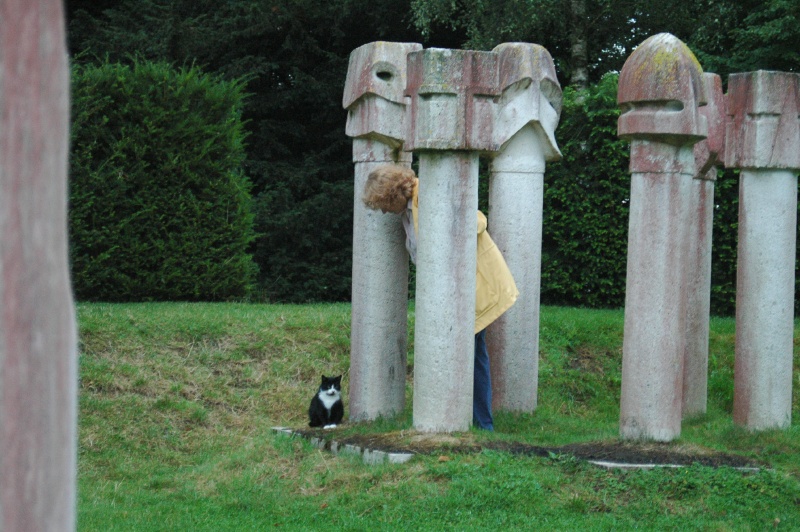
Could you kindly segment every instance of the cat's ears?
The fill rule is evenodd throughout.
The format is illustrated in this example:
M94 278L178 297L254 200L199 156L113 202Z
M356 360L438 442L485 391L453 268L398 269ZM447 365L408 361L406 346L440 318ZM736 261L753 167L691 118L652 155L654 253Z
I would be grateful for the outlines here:
M340 382L343 375L339 374L341 375L333 377L328 377L324 375L322 375L322 382L324 382L327 380L333 380L338 381Z

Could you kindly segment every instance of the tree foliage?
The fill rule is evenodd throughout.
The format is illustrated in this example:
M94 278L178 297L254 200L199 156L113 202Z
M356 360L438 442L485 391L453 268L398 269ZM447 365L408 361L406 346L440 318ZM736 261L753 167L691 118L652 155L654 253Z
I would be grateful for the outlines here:
M702 10L698 4L680 1L627 0L623 1L601 0L497 0L490 2L483 0L411 0L415 23L424 34L435 32L441 27L465 31L467 38L465 47L488 50L503 42L521 41L538 43L550 51L563 84L585 89L589 82L596 83L609 71L619 70L632 49L650 35L663 31L669 31L681 38L687 38Z
M626 219L623 190L629 186L618 169L626 166L627 149L615 141L615 108L605 74L619 70L634 47L654 33L668 31L689 44L706 71L720 73L724 83L729 73L764 68L798 71L798 2L794 0L657 0L332 0L326 3L309 0L67 0L70 51L76 64L127 63L131 55L180 66L194 65L229 80L246 79L249 97L243 112L249 134L244 167L253 184L255 223L259 235L249 249L260 268L258 286L265 299L280 301L347 300L350 296L352 213L353 190L350 141L344 134L346 114L340 106L349 53L356 47L375 40L419 42L426 46L489 49L502 42L521 41L543 44L553 56L562 85L586 89L586 103L569 91L557 137L565 157L562 163L548 165L546 198L550 228L545 227L544 301L604 306L620 306L620 274L626 235L619 231L619 219ZM726 173L717 184L718 201L715 224L715 260L714 287L717 309L731 309L734 289L735 242L720 235L735 235L735 173ZM614 257L615 265L601 261L604 254ZM589 78L580 82L583 60Z
M340 104L350 51L362 44L376 40L417 41L418 35L410 26L407 4L384 0L371 1L337 0L332 2L260 0L229 0L223 3L207 0L122 0L104 9L94 9L91 3L74 4L70 24L70 48L80 62L94 62L106 56L123 63L132 51L146 58L180 64L191 63L229 79L246 78L249 97L244 113L249 133L245 169L254 186L256 225L259 236L251 249L260 268L259 287L263 298L282 301L347 300L350 296L353 179L350 141L344 134L346 115Z
M800 55L796 43L800 42L800 4L795 0L742 0L735 2L724 0L698 0L690 3L680 0L572 0L566 1L544 0L458 0L411 0L415 23L424 34L434 34L443 28L466 33L465 48L490 49L500 43L513 41L534 42L545 46L553 56L562 84L586 87L573 78L581 60L575 49L580 40L585 42L589 82L596 83L606 72L618 70L635 47L649 36L661 32L669 32L686 42L694 51L707 71L719 73L725 77L732 72L765 69L796 71L800 68Z
M706 17L687 42L693 49L706 70L720 74L725 79L729 73L759 70L800 71L800 53L796 44L800 41L800 4L795 0L742 0L738 2L710 2Z
M73 115L69 222L70 226L72 274L76 296L81 300L124 301L161 300L218 300L245 296L254 278L255 266L247 250L254 236L248 181L242 173L244 129L241 120L243 85L214 79L193 68L174 70L164 63L136 62L131 66L107 63L73 68Z

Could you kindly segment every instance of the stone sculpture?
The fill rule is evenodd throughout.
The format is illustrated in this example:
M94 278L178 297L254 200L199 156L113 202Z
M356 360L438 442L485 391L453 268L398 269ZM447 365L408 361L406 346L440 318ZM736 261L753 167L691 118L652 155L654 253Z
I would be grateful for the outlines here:
M490 326L487 340L491 357L494 408L508 411L533 412L537 406L538 382L539 322L543 199L545 162L559 161L561 157L554 135L561 111L561 92L552 58L545 48L535 44L521 43L500 44L493 51L499 55L499 80L502 91L498 102L494 136L500 151L490 165L489 202L492 217L490 224L491 235L503 254L520 290L520 296L515 305Z
M440 49L394 48L392 59L379 59L376 49L387 50L396 43L372 43L353 52L344 103L349 112L347 134L353 137L356 166L356 213L354 233L353 343L351 359L351 385L355 378L357 391L351 391L351 409L357 419L370 419L402 408L399 400L380 410L369 411L362 405L374 392L362 392L368 377L388 374L395 360L406 360L393 345L405 349L404 331L384 323L405 321L405 306L372 302L372 297L387 298L378 291L390 291L406 273L400 221L387 216L365 213L357 198L367 172L358 165L369 158L358 147L369 141L370 154L374 154L376 142L383 144L383 161L408 164L411 156L401 154L399 150L418 154L420 183L419 238L417 245L417 285L414 380L414 425L418 430L447 432L467 429L471 423L476 261L475 234L479 156L501 153L493 163L492 204L496 211L491 222L509 247L521 245L515 274L531 285L518 321L499 325L499 359L515 337L530 345L507 364L499 363L495 386L504 392L509 373L529 383L516 398L500 394L501 407L533 410L536 400L538 327L531 330L531 320L538 324L539 260L541 241L541 174L546 160L556 160L560 155L553 135L560 111L560 90L549 54L540 46L524 44L504 45L491 52ZM375 92L375 77L404 81L405 100ZM385 115L398 116L404 103L406 115L383 128L374 125ZM378 251L364 250L378 232L386 236ZM382 344L374 335L388 337L383 348L393 353L385 359L376 351ZM361 226L380 223L381 228L369 232ZM392 280L381 279L393 268ZM504 228L517 225L517 234ZM382 258L364 258L371 252ZM518 331L521 318L526 331Z
M734 422L754 430L789 427L791 416L797 194L797 175L800 168L800 75L792 73L759 71L730 75L728 89L728 115L726 125L725 166L740 169L740 183L736 313L736 351L734 393Z
M704 72L703 79L708 103L698 109L706 119L708 127L708 137L694 145L695 171L690 198L686 272L688 276L687 283L687 316L683 379L682 411L684 417L706 413L707 406L708 354L711 281L713 216L714 208L714 188L717 177L717 168L723 162L725 109L720 76Z
M462 431L468 429L472 420L472 394L475 306L476 236L479 154L496 150L493 134L493 99L499 92L497 80L497 55L487 52L441 49L427 49L409 54L409 78L407 93L410 97L410 125L407 149L417 152L419 159L419 238L417 246L417 280L413 419L415 429L434 432Z
M687 300L686 250L693 178L695 174L693 145L707 136L707 123L697 106L706 104L705 87L700 66L688 47L672 35L659 33L643 42L627 60L620 74L618 101L623 110L618 123L618 135L631 141L631 188L620 419L620 434L625 439L644 439L670 441L679 435L682 415L683 364L685 343Z
M357 48L351 54L342 106L348 110L346 133L353 138L353 159L355 166L354 222L352 279L351 370L349 376L349 415L351 420L364 420L393 415L403 410L405 402L408 277L408 257L403 243L405 239L401 223L396 215L382 215L366 208L360 198L368 175L375 167L388 163L411 165L411 154L404 151L406 104L404 96L406 81L406 57L409 52L421 49L421 44L376 42Z
M680 410L685 417L706 412L707 399L708 331L713 193L716 168L724 159L725 167L741 169L740 180L736 318L736 351L733 418L736 423L753 430L788 427L791 421L791 411L797 196L797 174L800 169L800 74L760 71L730 75L727 97L723 97L719 76L703 73L691 52L675 37L662 33L645 41L627 60L620 77L619 100L623 110L619 120L619 135L632 140L631 153L632 186L620 432L624 439L670 440L680 435ZM686 189L687 176L694 175L690 188Z

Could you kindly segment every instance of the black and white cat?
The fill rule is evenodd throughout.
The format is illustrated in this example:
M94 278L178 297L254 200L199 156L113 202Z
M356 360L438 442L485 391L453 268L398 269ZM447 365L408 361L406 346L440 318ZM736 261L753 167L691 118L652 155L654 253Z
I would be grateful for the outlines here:
M309 409L309 426L314 427L333 428L342 421L344 411L341 396L341 375L334 377L327 377L323 375L319 389L312 399Z

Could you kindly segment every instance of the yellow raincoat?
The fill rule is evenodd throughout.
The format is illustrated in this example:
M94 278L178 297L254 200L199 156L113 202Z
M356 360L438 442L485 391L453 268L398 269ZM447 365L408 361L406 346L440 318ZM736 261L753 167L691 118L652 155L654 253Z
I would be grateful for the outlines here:
M512 275L501 253L487 231L487 219L481 211L477 211L477 255L475 334L483 330L513 305L519 294ZM412 201L412 212L415 232L418 232L418 187L415 186Z

